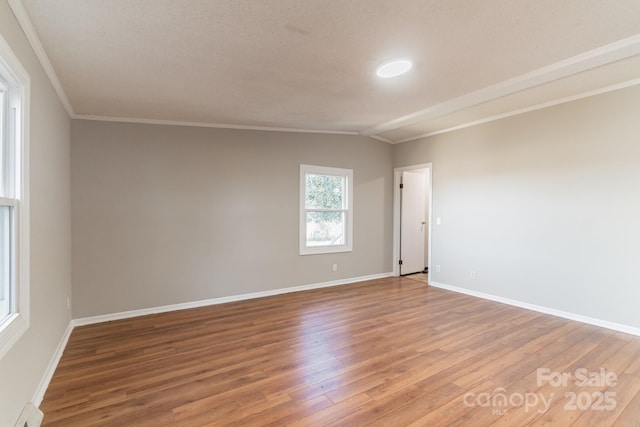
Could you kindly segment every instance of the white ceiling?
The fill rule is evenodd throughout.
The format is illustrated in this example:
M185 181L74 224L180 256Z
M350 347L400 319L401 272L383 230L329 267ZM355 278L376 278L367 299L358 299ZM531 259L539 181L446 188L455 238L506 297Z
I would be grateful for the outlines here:
M142 121L165 121L208 126L272 128L368 134L394 143L554 102L613 85L637 84L640 77L640 0L628 0L222 0L8 0L73 117ZM376 65L398 56L413 58L415 64L409 75L383 81L375 76Z

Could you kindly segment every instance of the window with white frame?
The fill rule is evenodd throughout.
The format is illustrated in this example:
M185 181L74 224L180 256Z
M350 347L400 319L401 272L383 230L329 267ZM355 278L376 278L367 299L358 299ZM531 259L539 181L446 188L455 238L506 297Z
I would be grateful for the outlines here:
M349 169L315 166L302 164L300 168L300 244L299 251L300 255L316 254L340 252L347 252L352 250L353 222L353 171Z
M28 232L27 163L28 147L26 134L27 124L29 77L3 38L0 35L0 357L2 357L29 326L28 293Z

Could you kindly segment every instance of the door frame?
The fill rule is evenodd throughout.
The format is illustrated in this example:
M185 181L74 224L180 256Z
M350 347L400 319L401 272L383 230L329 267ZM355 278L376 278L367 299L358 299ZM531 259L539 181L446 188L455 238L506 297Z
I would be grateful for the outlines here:
M416 165L394 168L393 216L393 259L392 263L393 269L393 276L399 276L400 271L399 267L400 251L400 182L402 172L418 169L427 169L428 185L427 184L428 196L427 200L429 211L427 244L428 252L428 265L431 269L432 245L432 219L433 215L432 208L432 190L433 186L432 179L432 163L425 163Z

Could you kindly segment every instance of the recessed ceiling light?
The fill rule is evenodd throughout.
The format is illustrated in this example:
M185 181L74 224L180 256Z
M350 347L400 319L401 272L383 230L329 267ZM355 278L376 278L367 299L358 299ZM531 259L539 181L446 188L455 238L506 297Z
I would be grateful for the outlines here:
M377 76L384 78L390 78L398 76L403 74L409 71L412 67L412 62L407 59L396 59L385 62L378 67L376 71Z

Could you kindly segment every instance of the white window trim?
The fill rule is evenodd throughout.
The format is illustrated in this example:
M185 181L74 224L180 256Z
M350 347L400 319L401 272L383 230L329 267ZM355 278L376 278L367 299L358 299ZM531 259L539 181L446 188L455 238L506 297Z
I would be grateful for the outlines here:
M299 223L299 255L306 255L335 253L346 252L351 252L353 248L353 170L347 169L300 164L300 190ZM338 176L346 178L346 202L345 235L345 242L343 245L323 246L307 246L306 236L307 232L306 227L306 218L305 193L306 191L305 178L307 174Z
M0 75L9 87L9 93L10 97L19 101L18 110L18 125L16 138L20 141L17 148L14 175L16 179L15 186L15 196L9 200L14 206L15 233L14 238L14 286L12 295L15 312L0 324L0 359L7 353L29 327L30 320L29 301L29 256L30 252L29 243L29 146L29 123L30 77L10 48L7 42L0 35Z

